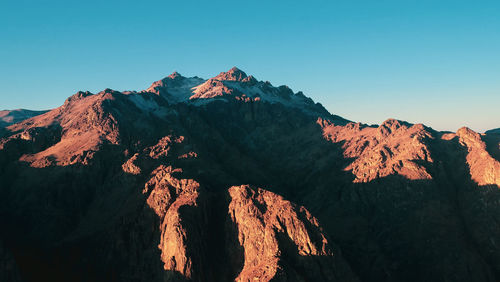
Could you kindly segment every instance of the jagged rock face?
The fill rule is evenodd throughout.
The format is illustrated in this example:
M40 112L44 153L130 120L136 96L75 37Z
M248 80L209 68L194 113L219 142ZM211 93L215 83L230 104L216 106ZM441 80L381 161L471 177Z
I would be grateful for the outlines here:
M159 216L161 223L160 225L161 237L158 247L161 251L161 259L164 264L164 269L168 271L174 271L189 279L202 280L209 274L203 272L202 264L207 262L202 261L204 256L206 237L204 233L204 229L209 228L203 205L207 203L200 203L200 186L196 181L189 179L177 179L171 174L176 171L170 167L159 166L153 173L153 178L147 182L143 193L149 193L147 203L155 212Z
M485 143L481 138L479 134L465 127L458 130L457 132L460 142L466 146L468 151L467 158L467 163L469 166L470 173L473 180L480 185L488 185L492 184L500 186L500 162L496 160L487 152Z
M235 281L265 281L274 280L289 281L293 280L300 281L336 281L340 279L345 282L350 279L355 280L349 273L348 267L340 260L336 261L333 252L317 220L303 207L298 207L278 195L262 189L254 189L246 185L241 186L234 186L229 189L231 200L229 207L229 213L231 222L238 233L238 241L244 251L244 257L243 267Z
M198 77L188 78L184 77L175 71L174 73L170 75L159 81L154 82L146 91L159 95L166 98L172 102L180 102L184 101L187 97L191 96L191 89L196 86L204 82L204 80Z
M236 67L232 67L228 72L222 72L217 76L213 78L217 80L238 81L242 81L246 79L247 77L246 73L242 71Z
M0 235L5 247L0 254L10 269L19 269L8 276L28 281L183 281L283 280L307 281L498 281L500 277L500 239L499 138L495 133L478 134L465 128L455 133L441 133L427 127L390 119L379 126L367 126L332 115L301 93L259 81L236 68L208 80L183 77L177 73L155 83L146 91L122 93L108 89L96 94L80 92L72 96L59 108L8 127L0 141L0 221Z
M187 78L176 72L159 81L155 82L146 90L140 93L153 93L163 97L171 103L176 103L189 102L193 104L202 105L215 99L226 101L234 99L252 101L258 101L262 100L271 103L277 103L296 108L313 116L332 117L320 104L316 104L301 92L294 93L291 89L286 86L273 87L269 82L259 81L252 76L247 76L245 72L234 67L226 72L222 72L218 75L207 80L196 77ZM335 119L347 121L339 117Z
M317 122L322 126L324 137L335 143L343 142L344 157L355 160L345 169L351 171L356 177L355 182L368 182L378 178L396 174L412 180L425 179L431 179L430 175L423 166L414 161L418 160L425 162L433 162L429 150L424 141L427 138L431 138L431 132L422 125L411 125L396 120L390 119L381 124L378 128L363 126L359 124L350 124L346 126L336 126L330 122L320 119Z

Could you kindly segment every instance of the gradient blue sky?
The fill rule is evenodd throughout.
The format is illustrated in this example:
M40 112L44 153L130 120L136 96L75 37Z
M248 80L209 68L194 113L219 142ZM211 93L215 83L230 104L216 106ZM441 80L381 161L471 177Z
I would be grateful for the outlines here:
M500 127L500 1L441 1L435 0L393 1L156 1L46 1L0 0L0 108L48 109L61 105L66 97L80 90L99 91L109 87L118 90L141 90L175 70L184 75L208 78L235 66L262 80L268 80L275 85L287 84L295 91L300 90L325 106L330 112L355 121L379 123L390 117L426 124L438 130L455 130L464 125L478 131Z

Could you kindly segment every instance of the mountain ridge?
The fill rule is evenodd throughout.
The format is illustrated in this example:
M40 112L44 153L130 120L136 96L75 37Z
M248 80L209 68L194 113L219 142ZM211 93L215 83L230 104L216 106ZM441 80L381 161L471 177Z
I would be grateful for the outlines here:
M496 134L479 134L465 127L453 133L436 131L424 125L389 119L377 126L351 122L329 113L320 105L285 87L276 87L249 76L236 68L210 79L186 78L175 72L144 91L121 92L106 88L97 94L79 92L71 96L58 108L7 127L0 143L0 220L5 227L0 233L4 247L0 252L12 271L8 275L30 281L44 279L54 281L83 280L104 281L233 281L259 280L308 281L441 281L444 276L453 281L496 281L500 276L500 250L495 240L500 234L498 222L500 192L499 139Z
M246 89L248 93L245 93L245 90L241 91L241 86L237 85L228 86L223 83L217 84L222 90L207 94L202 84L213 81L222 82L226 81L240 83L244 85L254 85L260 83L259 87L273 90L280 89L285 93L280 95L289 98L295 95L306 99L314 104L311 98L305 96L301 91L294 93L285 85L274 87L268 82L259 81L251 75L247 76L245 72L236 67L233 67L229 70L221 73L209 79L204 79L197 76L191 77L185 77L176 71L160 80L154 82L147 89L139 91L119 91L110 89L106 89L98 93L109 91L126 94L154 93L158 95L163 96L171 103L186 102L192 99L215 98L237 92L234 96L238 99L260 99L260 95L267 95L258 89ZM14 110L4 110L0 111L0 129L32 117L49 111L50 110L38 111L23 109L18 109ZM95 94L88 91L79 91L70 97L81 97ZM495 134L500 129L485 130L484 134ZM316 110L323 113L328 111L322 107L320 103L315 103L320 105L322 109ZM17 114L14 119L12 114L17 112L26 112L22 115ZM271 99L267 98L273 102L284 102L275 98ZM398 120L402 123L407 121ZM388 118L389 121L394 118Z
M24 120L32 117L38 115L39 115L49 111L48 110L38 111L23 109L17 109L13 110L1 110L0 113L0 128L23 121Z

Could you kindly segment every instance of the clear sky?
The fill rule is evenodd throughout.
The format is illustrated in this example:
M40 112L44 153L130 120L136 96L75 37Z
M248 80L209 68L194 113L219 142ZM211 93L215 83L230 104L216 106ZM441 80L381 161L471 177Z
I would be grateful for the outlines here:
M500 1L421 0L271 1L93 1L0 0L0 109L45 109L60 106L68 96L79 90L99 91L109 87L118 90L141 90L175 70L186 76L211 77L234 66L262 80L268 80L275 85L287 84L295 91L300 90L325 106L330 112L352 120L367 123L380 123L390 117L415 123L420 122L439 130L455 130L464 125L478 131L500 127Z

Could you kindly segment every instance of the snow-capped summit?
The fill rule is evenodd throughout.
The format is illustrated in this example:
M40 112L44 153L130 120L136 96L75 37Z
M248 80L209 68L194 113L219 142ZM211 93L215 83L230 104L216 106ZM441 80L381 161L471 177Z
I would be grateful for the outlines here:
M142 92L147 92L154 93L167 99L169 102L174 103L183 102L187 101L192 94L192 88L204 82L204 80L198 77L192 77L188 78L183 76L177 72L173 72L173 73L166 77L158 81L152 83L150 87Z
M234 99L246 101L257 101L271 103L279 103L291 107L300 109L308 113L321 116L329 114L320 104L315 103L301 92L294 93L288 86L282 86L276 87L268 82L260 81L236 67L234 67L229 70L207 80L197 77L193 77L187 78L176 72L160 80L153 83L145 92L154 93L166 99L171 103L189 103L195 105L201 105L215 101Z

